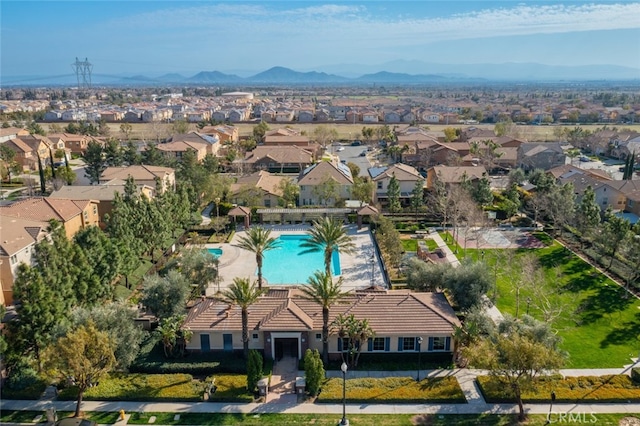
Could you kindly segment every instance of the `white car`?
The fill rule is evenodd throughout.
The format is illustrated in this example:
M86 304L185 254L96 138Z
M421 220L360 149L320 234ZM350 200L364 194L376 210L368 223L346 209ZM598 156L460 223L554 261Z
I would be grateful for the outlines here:
M345 150L345 149L344 147L340 147L335 151L340 152L341 152Z

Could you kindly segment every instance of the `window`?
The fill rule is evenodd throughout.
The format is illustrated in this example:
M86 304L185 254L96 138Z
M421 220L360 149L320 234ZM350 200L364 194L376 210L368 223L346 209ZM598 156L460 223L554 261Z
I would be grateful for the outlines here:
M372 350L375 351L384 351L385 349L385 338L381 337L377 337L373 338Z
M265 199L264 202L265 207L271 207L271 200L269 199Z
M316 340L321 340L322 338L322 334L320 333L316 333L315 336Z
M433 350L436 351L441 351L445 350L445 346L446 338L444 337L434 337L433 340Z
M381 181L377 182L377 189L383 189L383 183L384 182Z
M83 214L85 220L88 220L88 212L86 211L84 211Z
M344 352L348 352L349 348L349 338L339 338L339 351Z
M411 351L416 350L416 339L413 337L404 337L403 339L402 346L402 350L405 351Z
M257 333L252 333L252 339L257 340L259 339L259 334Z
M97 215L97 206L94 205L93 208L93 214L96 215Z
M11 264L15 264L17 261L17 255L12 255L10 258Z

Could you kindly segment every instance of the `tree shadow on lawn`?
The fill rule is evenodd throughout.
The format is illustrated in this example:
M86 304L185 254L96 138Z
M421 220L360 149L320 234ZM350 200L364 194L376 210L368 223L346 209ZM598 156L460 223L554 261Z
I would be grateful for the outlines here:
M563 291L567 292L578 293L581 291L597 288L604 286L602 281L607 279L602 274L593 271L589 272L590 267L585 268L581 268L578 266L573 266L564 272L572 277L561 287Z
M634 302L636 298L625 297L626 291L622 288L616 285L607 285L605 284L597 290L597 293L591 295L584 299L577 308L576 311L580 319L581 325L594 323L602 318L606 315L626 310L630 304Z
M619 345L635 341L640 343L640 312L635 314L635 319L631 321L627 321L621 324L613 330L601 341L600 346L602 348L606 348L610 345Z

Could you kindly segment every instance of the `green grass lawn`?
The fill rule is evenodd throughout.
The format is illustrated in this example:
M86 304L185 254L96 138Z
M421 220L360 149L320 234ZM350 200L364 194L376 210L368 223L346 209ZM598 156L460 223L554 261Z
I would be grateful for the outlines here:
M563 339L562 349L568 352L569 358L565 368L607 368L620 367L631 363L630 357L636 357L640 351L640 301L630 296L618 285L601 274L588 264L555 242L548 247L533 250L545 272L545 282L538 283L551 291L550 303L562 307L562 314L551 324ZM533 317L543 320L542 311L536 307L541 301L536 297L531 289L520 289L519 303L508 265L514 264L516 258L531 250L513 250L515 258L510 258L507 250L485 250L484 259L497 277L497 293L496 304L501 312L513 315L529 312ZM482 253L468 248L466 255L478 259L482 257ZM489 290L489 297L493 298L493 290ZM532 300L527 304L527 297Z
M401 241L403 248L405 252L410 252L415 253L417 250L417 240L411 239L402 239Z

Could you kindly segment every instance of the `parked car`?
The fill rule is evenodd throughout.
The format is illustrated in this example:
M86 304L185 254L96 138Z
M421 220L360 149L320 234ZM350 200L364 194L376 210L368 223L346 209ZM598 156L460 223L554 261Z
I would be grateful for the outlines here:
M365 157L367 153L367 150L363 151L358 155L361 157Z
M581 156L580 159L581 162L589 162L592 160L589 157L585 156Z
M351 146L361 146L362 144L363 143L359 140L356 140L351 143Z
M340 147L336 149L337 152L341 152L345 150L345 149L344 147Z

